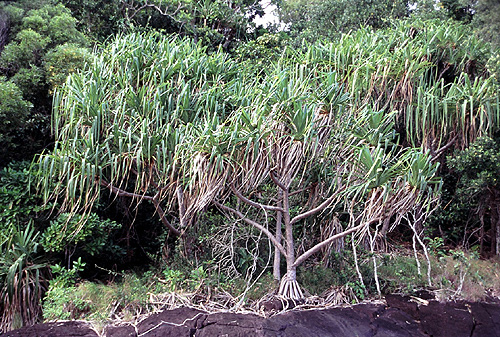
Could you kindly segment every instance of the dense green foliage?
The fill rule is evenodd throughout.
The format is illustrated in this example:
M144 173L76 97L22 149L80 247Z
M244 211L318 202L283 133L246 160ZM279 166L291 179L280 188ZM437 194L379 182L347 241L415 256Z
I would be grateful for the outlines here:
M0 172L0 221L2 230L2 234L9 231L11 227L20 226L23 228L28 223L39 220L44 218L43 212L50 210L50 204L43 205L43 201L32 192L35 186L30 183L31 178L30 166L30 162L13 162L7 167L3 168Z
M24 100L21 91L14 83L5 81L5 78L0 78L0 144L1 148L0 155L4 158L9 156L9 152L15 150L17 146L13 140L18 132L24 128L31 107L30 103Z
M16 97L17 105L14 117L11 111L9 118L9 124L3 123L4 127L0 132L8 138L2 139L2 146L1 155L4 162L2 166L12 159L23 160L30 160L32 155L37 152L49 142L49 127L51 104L51 95L56 86L63 83L67 75L82 67L88 55L88 51L80 47L87 46L87 38L76 29L76 21L72 16L70 11L61 4L57 4L47 1L39 1L28 4L23 2L1 3L0 12L6 19L10 33L6 39L9 43L4 46L0 56L0 74L7 78L2 83L3 87L9 86L11 96L20 91L22 96ZM12 104L6 99L2 104ZM7 109L0 114L9 113Z
M107 39L113 34L137 28L141 30L148 29L157 29L169 33L192 37L197 42L201 42L215 50L219 45L228 50L238 45L240 41L245 41L255 34L255 25L252 21L255 16L263 14L261 5L255 1L246 0L226 1L222 0L208 1L193 1L177 0L171 1L157 0L121 1L117 0L107 1L87 1L64 0L62 2L72 10L73 14L78 20L79 29L88 33L93 39L100 41Z
M500 37L496 33L500 27L500 4L498 1L490 0L482 0L477 2L477 6L475 8L477 11L474 17L473 25L475 26L478 31L478 35L491 43L498 48L500 45Z
M78 216L72 217L68 214L64 213L50 223L49 227L43 232L42 239L42 244L46 252L61 252L76 251L79 245L83 252L92 256L102 252L104 249L108 254L119 248L113 246L109 240L110 233L121 226L117 223L108 219L104 220L99 219L98 214L92 213L87 217Z
M500 215L498 207L499 184L498 179L500 173L499 158L500 149L497 140L489 137L481 137L468 148L462 151L458 151L452 156L448 157L448 163L454 174L447 178L449 186L448 190L455 192L450 196L449 192L443 196L443 203L446 202L448 210L442 213L436 220L443 230L449 231L448 239L469 247L483 254L488 251L492 254L498 254L500 241L497 235L500 231L498 228ZM463 224L460 226L450 227L450 224ZM484 246L489 242L489 247Z
M86 219L78 215L71 219L65 214L58 215L52 211L53 204L44 202L32 191L36 190L35 175L30 169L30 162L13 162L0 171L0 294L3 305L2 326L6 329L18 327L36 322L41 315L41 302L43 291L47 289L47 279L50 274L48 266L55 261L68 263L82 256L88 259L94 257L102 262L120 258L124 254L123 249L113 243L113 235L120 226L115 222L105 219L101 219L93 213ZM78 229L86 220L84 229Z
M402 1L369 1L363 0L349 1L339 0L317 1L289 0L279 0L279 14L281 21L287 24L287 31L298 41L305 39L311 42L320 39L328 39L337 38L343 33L354 31L363 26L371 27L377 29L390 26L394 19L410 18L431 19L437 19L441 21L451 20L467 24L474 28L476 36L483 41L491 42L496 48L500 47L497 33L498 27L499 3L494 0L482 0L478 1L464 0L444 0L436 1L432 0Z
M388 26L391 19L404 17L408 14L407 2L399 0L395 1L391 0L378 1L364 0L348 1L350 0L330 0L326 1L322 0L313 1L301 0L282 1L280 8L280 17L282 21L290 26L290 31L292 35L297 35L299 39L305 39L311 42L321 39L331 39L338 38L343 33L348 33L354 31L363 26L368 26L376 29Z

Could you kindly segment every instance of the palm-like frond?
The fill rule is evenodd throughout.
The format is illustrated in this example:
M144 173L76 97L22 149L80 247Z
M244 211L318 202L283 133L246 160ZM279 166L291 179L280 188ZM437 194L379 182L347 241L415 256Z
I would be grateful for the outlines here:
M14 227L8 238L0 244L0 298L2 301L2 314L0 322L0 330L5 332L22 326L36 323L41 315L41 296L46 286L44 275L47 267L45 263L38 262L38 234L30 224L23 230Z
M500 106L497 102L499 90L493 79L488 77L485 66L481 62L480 58L487 53L487 46L476 39L466 26L453 22L446 23L429 21L422 22L412 21L407 23L398 21L392 29L373 31L361 29L352 34L344 36L336 43L313 45L307 55L307 62L320 65L324 69L335 72L337 76L354 98L352 102L355 108L362 109L369 106L376 110L397 111L397 128L405 132L407 140L412 146L424 146L436 155L442 147L452 141L454 146L463 148L472 142L479 134L491 134L499 125Z
M193 188L193 180L183 179L187 159L184 147L210 123L215 124L228 113L223 92L233 89L232 82L237 76L234 62L221 52L208 55L204 48L187 40L165 37L155 33L143 34L134 34L118 38L81 74L70 77L61 92L56 95L53 126L57 141L53 152L42 155L39 159L44 178L39 183L46 199L52 197L62 199L62 210L75 210L89 207L99 196L102 187L109 188L118 195L132 196L139 201L145 199L160 202L167 199L172 200L179 186L197 195L201 193L202 183ZM189 197L190 193L185 193L188 209L203 207L204 196ZM48 183L52 180L58 181L57 188L50 192ZM211 193L210 188L203 193Z

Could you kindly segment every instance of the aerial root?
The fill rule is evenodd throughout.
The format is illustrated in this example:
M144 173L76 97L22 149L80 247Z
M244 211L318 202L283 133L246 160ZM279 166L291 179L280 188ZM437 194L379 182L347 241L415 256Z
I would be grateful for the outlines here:
M287 299L298 300L300 300L304 298L304 296L297 281L295 279L291 279L287 276L285 275L282 279L280 285L279 291L279 295L282 296Z

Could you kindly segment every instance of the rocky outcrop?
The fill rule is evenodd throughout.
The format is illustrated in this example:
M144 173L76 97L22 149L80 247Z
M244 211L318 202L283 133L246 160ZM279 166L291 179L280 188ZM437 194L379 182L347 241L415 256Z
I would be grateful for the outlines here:
M27 337L25 336L39 337L97 337L96 332L92 330L89 324L81 321L61 321L63 322L48 323L33 325L35 326L26 327L0 335L0 336L19 337Z
M195 336L200 337L227 336L242 337L281 336L285 337L302 336L347 336L414 337L427 336L479 337L500 336L500 303L449 302L443 303L430 299L393 295L388 295L385 304L365 304L316 310L290 311L267 318L250 314L226 313L217 313L211 314L191 308L180 308L151 315L136 325L107 326L104 333L105 337L168 337ZM96 332L83 322L59 322L42 324L13 331L1 336L10 337L33 337L37 336L62 337L97 337Z

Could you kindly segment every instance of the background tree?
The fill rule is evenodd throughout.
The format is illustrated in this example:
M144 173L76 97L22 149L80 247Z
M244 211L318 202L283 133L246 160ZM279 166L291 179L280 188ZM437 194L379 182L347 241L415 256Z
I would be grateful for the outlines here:
M29 102L23 100L22 94L19 88L14 83L5 81L5 78L0 78L0 144L1 148L0 155L3 157L2 162L10 156L10 152L16 150L17 145L15 141L17 135L25 126L29 113L29 111L32 106Z
M10 25L8 42L0 53L0 73L6 77L6 83L13 83L22 93L22 99L31 103L30 109L19 109L15 111L24 123L16 123L16 119L12 119L8 131L12 136L10 143L3 147L2 166L7 164L11 159L30 159L33 155L50 142L49 127L49 118L51 111L52 91L63 82L68 74L79 69L89 57L88 51L83 48L87 43L85 36L76 29L76 20L71 16L71 12L61 4L42 1L28 4L22 2L3 3L0 8L0 13L7 18Z
M62 0L61 3L70 10L77 23L77 29L82 32L93 42L104 42L114 35L119 33L127 28L122 13L123 2L118 0L104 1L106 0Z
M80 1L64 0L63 3L72 10L74 16L78 19L79 28L97 41L103 41L111 35L120 32L129 32L134 29L145 30L155 29L164 31L169 34L175 34L192 37L196 42L200 41L213 49L223 46L227 51L251 37L255 34L255 26L252 22L256 15L263 15L263 9L258 1L248 0L228 1L224 0L210 1L195 1L131 0L95 1Z
M0 13L0 54L8 40L9 30L9 20L6 14L4 13Z
M238 41L247 40L255 31L255 25L252 21L256 15L264 15L260 2L252 0L245 0L229 1L223 0L190 2L192 1L168 1L143 0L139 1L123 1L122 13L128 22L138 22L145 26L146 22L156 28L164 29L170 33L176 33L182 36L191 36L195 42L201 41L205 45L215 49L220 46L227 50L231 50Z
M280 20L288 25L291 34L299 39L305 39L311 42L315 41L320 38L331 40L340 37L340 33L346 33L356 30L362 26L368 26L375 29L386 27L389 23L390 19L401 18L407 16L407 2L403 1L367 1L363 0L349 1L340 0L318 1L289 0L280 2L279 11Z
M489 242L491 254L500 255L500 219L498 177L500 173L499 160L499 148L498 141L488 137L482 137L465 150L458 152L453 156L448 158L448 162L451 168L455 170L459 177L454 197L448 201L449 209L444 216L448 216L457 222L463 222L463 218L468 219L468 226L461 227L463 232L460 238L464 246L475 245L479 248L480 254L484 254L485 242Z
M500 27L500 3L496 1L492 0L482 0L478 1L474 8L476 12L474 15L474 19L472 24L476 27L479 37L483 39L492 43L494 47L499 48L500 46L500 37L495 33Z

